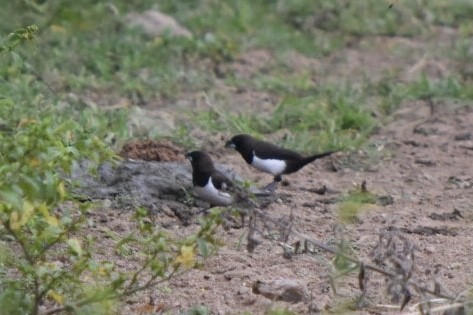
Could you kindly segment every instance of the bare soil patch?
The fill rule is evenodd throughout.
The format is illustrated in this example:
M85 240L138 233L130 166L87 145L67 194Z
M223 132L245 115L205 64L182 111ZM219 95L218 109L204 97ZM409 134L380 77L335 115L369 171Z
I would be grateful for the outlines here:
M354 162L354 168L345 162L364 157L356 153L342 153L309 166L300 172L287 177L287 185L277 189L278 199L263 210L274 220L287 220L292 212L294 227L312 238L326 243L343 237L350 243L359 258L370 262L380 231L387 228L396 229L415 246L415 273L419 280L432 287L438 282L444 293L455 294L467 288L473 280L472 260L473 253L469 250L473 244L469 226L473 220L472 202L473 177L471 162L473 155L473 142L465 133L473 123L473 109L464 107L442 106L433 117L427 104L414 102L404 106L389 124L371 139L379 152L378 164L366 170ZM284 307L302 314L336 307L360 293L356 273L339 281L337 295L333 292L329 279L332 255L321 251L318 255L300 254L286 258L280 242L263 241L252 254L246 251L246 229L221 229L219 236L225 244L201 269L190 271L183 276L172 279L169 285L129 298L122 314L140 313L149 306L149 299L155 301L157 307L177 313L196 305L205 305L212 313L223 314L249 312L260 314L273 307ZM196 213L202 208L189 206L179 201L160 196L152 220L163 229L176 236L182 236L198 228ZM367 182L368 190L379 195L392 196L393 203L367 205L356 223L345 225L340 229L337 198L360 186L363 181ZM385 278L371 273L367 281L368 293L364 306L366 312L387 312L396 310L385 305L398 305L387 298ZM270 285L276 281L296 281L306 297L291 302L270 294L264 295L254 290L254 285ZM234 171L244 178L256 181L263 185L270 181L272 177L253 172L235 152L219 150L215 157L216 161L231 165ZM106 217L99 222L116 231L129 231L134 228L130 220L131 212L114 209L100 209L100 217ZM135 260L125 260L112 252L106 252L120 268L134 270ZM414 310L421 297L415 295L406 310ZM323 195L314 191L325 185L334 191ZM189 175L182 179L190 189L190 166L183 164ZM188 212L184 219L176 210L180 208ZM296 242L298 238L290 237L288 244ZM153 173L161 163L153 163ZM334 172L333 163L340 166Z
M184 160L184 153L183 149L179 147L168 141L164 142L147 139L149 140L135 141L124 144L119 154L123 157L133 159L138 159L146 161L156 161L160 162L175 161L180 161Z
M345 239L359 259L372 263L373 251L378 243L380 230L397 230L415 249L414 273L419 282L433 289L436 282L444 294L456 294L468 288L473 281L473 238L470 227L473 220L473 172L471 166L473 155L473 109L446 101L434 103L434 110L423 101L405 102L392 118L369 140L375 153L357 152L342 152L308 166L301 171L286 177L286 184L278 187L276 198L263 211L274 220L286 222L292 214L292 227L313 239L329 244L336 240ZM246 229L220 229L218 236L224 244L215 256L211 257L201 269L191 270L183 276L173 278L167 286L159 287L129 298L121 310L122 314L141 314L159 312L179 313L197 305L204 305L213 314L231 314L247 312L262 314L271 308L282 307L303 314L336 309L360 294L357 275L353 274L339 280L336 294L332 289L329 278L334 256L328 253L285 255L281 242L264 240L252 253L246 251ZM126 157L157 161L175 158L174 164L138 161L136 166L124 166L127 175L102 179L110 193L107 198L113 200L132 191L138 204L148 206L153 212L153 222L171 235L184 236L198 229L197 220L202 206L186 204L184 191L191 191L190 165L180 158L182 151L173 144L131 143L123 152ZM301 59L302 66L310 65L316 73L330 81L348 74L380 76L386 71L400 71L408 81L420 71L436 77L442 77L449 62L425 55L430 46L406 39L374 38L375 46L367 50L360 45L328 58L323 62ZM385 278L371 272L367 277L367 292L360 313L397 313L400 302L389 300ZM353 190L358 190L365 180L369 191L390 201L366 204L355 223L342 225L339 219L340 198ZM256 172L247 165L237 153L223 149L223 139L220 147L208 148L217 165L225 164L229 174L254 181L263 186L272 180L271 176ZM133 231L132 211L124 211L120 201L96 210L102 221L90 233L100 233L100 225L119 231ZM233 67L242 76L251 77L257 65L267 65L269 56L267 52L257 51L250 55L239 59ZM276 283L298 284L291 292L302 298L290 300L280 298L286 294L261 294L261 290ZM104 257L112 259L120 269L133 270L137 267L138 259L125 259L117 255L104 240ZM250 90L233 93L237 104L240 96L251 104ZM415 294L405 310L416 311L416 305L422 298ZM406 60L405 49L415 52ZM291 236L287 245L301 240ZM325 186L328 190L322 194L320 189ZM392 50L404 52L392 55ZM140 184L135 186L138 177Z

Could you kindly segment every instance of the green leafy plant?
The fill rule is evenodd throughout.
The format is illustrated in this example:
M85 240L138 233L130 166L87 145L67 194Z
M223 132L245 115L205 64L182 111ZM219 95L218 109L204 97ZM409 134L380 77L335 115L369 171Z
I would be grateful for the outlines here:
M135 251L140 258L140 263L136 270L129 272L118 269L112 261L97 259L96 239L85 231L86 217L91 208L89 203L79 203L68 192L74 184L69 177L75 164L85 159L89 161L93 168L103 161L115 161L117 157L104 142L107 138L104 129L116 116L104 114L98 110L93 113L100 118L92 120L90 111L69 106L66 110L45 100L39 102L37 107L26 107L27 103L18 103L12 98L2 97L0 101L0 190L0 314L55 314L60 313L83 314L97 313L110 314L116 312L116 303L111 302L163 283L179 273L201 264L202 260L212 254L218 243L214 238L215 230L220 222L220 215L217 210L201 220L201 229L184 239L176 239L167 235L149 223L148 214L145 209L138 209L135 217L137 225L136 230L129 235L119 235L115 240L116 251L122 255ZM14 49L16 44L8 46Z
M202 305L198 305L200 306L195 306L191 308L182 314L185 315L209 315L210 313L208 309L204 306Z
M74 121L66 120L56 123L52 114L43 113L38 120L25 118L15 124L10 124L8 130L0 132L0 237L0 262L3 271L0 275L1 281L0 305L11 314L38 314L40 305L45 304L50 306L46 314L66 312L78 313L95 305L103 310L111 307L108 301L132 294L167 280L180 270L192 267L198 262L197 255L210 256L214 244L213 233L219 222L218 213L202 221L200 231L184 240L173 240L144 220L147 214L143 209L137 211L138 236L129 235L117 240L117 248L132 247L144 257L138 270L130 274L116 270L112 261L96 261L93 237L80 237L86 213L89 209L88 204L76 205L68 196L69 181L64 175L69 173L73 164L83 158L98 162L114 156L97 137L84 131L83 126ZM0 110L4 115L13 103L3 102Z
M84 134L82 126L72 121L55 122L52 115L44 114L39 119L22 118L16 125L10 124L7 131L0 133L0 165L0 220L1 224L0 237L9 243L1 243L7 254L2 263L7 271L3 276L3 291L1 301L7 296L23 298L28 307L24 310L17 310L17 314L24 313L37 314L39 305L49 296L61 301L60 286L74 284L77 280L76 276L87 269L87 258L78 239L71 235L82 220L85 207L67 210L60 213L58 207L68 198L67 191L68 182L63 175L70 172L73 162L84 157L97 161L111 157L112 153L106 149L100 140L91 135ZM2 102L1 110L3 115L12 110L14 103ZM65 264L57 261L59 252L69 251Z
M31 25L24 28L18 29L8 35L4 42L0 44L0 54L7 52L10 52L23 42L30 40L34 38L34 34L38 31L38 27L35 25Z
M368 206L376 203L378 199L377 195L374 194L366 190L365 185L363 183L361 189L352 191L346 196L342 200L339 206L338 211L338 217L342 223L356 223L359 219L358 217L360 213L368 207Z

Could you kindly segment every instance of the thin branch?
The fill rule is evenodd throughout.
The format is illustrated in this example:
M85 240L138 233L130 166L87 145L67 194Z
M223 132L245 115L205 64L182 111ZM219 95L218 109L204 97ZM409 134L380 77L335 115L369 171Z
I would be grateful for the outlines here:
M177 274L178 267L175 267L171 273L167 276L157 281L152 282L155 277L153 277L143 285L129 290L123 290L122 292L112 295L106 297L96 296L86 298L77 302L72 305L66 305L54 308L46 311L42 314L46 315L50 315L59 313L70 309L79 307L101 301L107 299L116 299L124 296L128 296L143 290L151 288L155 286L169 281L172 277L179 276L189 271L190 269L183 270Z
M65 226L64 230L52 241L45 245L42 250L38 255L39 258L42 258L45 253L53 246L56 244L65 236L71 231L71 229L75 227L79 222L80 221L83 214L80 215L82 216L80 216L74 220L73 221L70 225Z
M124 290L126 291L127 289L132 287L137 281L138 280L138 276L148 267L151 262L155 259L159 252L155 252L152 257L147 260L137 272L135 272L130 282L125 288Z
M10 228L9 223L10 222L3 222L2 221L3 225L9 234L12 235L15 240L20 246L22 250L23 254L25 258L29 263L33 265L35 263L35 259L34 258L29 252L26 245L23 242L14 231Z
M135 288L131 290L127 290L122 292L121 293L116 295L114 298L117 298L130 295L135 293L155 286L162 283L169 281L172 277L177 276L179 276L189 271L191 269L182 270L179 274L175 275L179 267L177 265L173 270L167 277L162 279L158 281L153 282L154 279L156 279L156 276L153 276L148 282L141 286Z
M38 295L39 301L44 297L57 281L62 280L64 279L62 277L68 273L69 273L69 270L62 270L62 272L60 272L60 274L52 278L50 282L40 291Z

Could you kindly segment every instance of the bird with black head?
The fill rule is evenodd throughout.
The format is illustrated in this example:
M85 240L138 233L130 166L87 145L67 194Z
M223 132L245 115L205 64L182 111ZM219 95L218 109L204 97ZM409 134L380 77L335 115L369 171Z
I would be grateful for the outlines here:
M269 142L258 140L249 135L244 134L240 134L232 137L226 144L226 147L232 148L239 152L245 161L252 166L260 171L272 174L275 180L265 188L268 190L273 190L277 187L277 183L282 180L282 175L294 173L298 171L308 164L318 159L329 156L338 151L329 151L305 157L294 151L280 147Z

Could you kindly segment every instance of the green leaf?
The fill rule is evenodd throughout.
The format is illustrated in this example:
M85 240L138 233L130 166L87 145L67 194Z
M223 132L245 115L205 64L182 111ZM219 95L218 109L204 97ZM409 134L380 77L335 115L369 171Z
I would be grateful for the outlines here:
M126 277L121 274L117 273L112 273L112 277L113 279L111 284L113 289L115 290L123 286L123 285L126 281L127 280Z
M205 258L206 258L210 255L208 245L206 241L200 238L199 237L196 241L199 254L200 254Z
M8 186L4 185L3 187L0 187L0 202L5 203L14 208L19 209L22 207L23 202L21 194L21 190L17 185L15 190L15 186Z
M80 257L82 254L82 249L80 243L80 241L76 238L72 238L67 240L67 244L68 244L73 254Z
M19 185L23 191L23 192L28 199L33 199L37 197L40 191L40 187L41 183L34 179L30 175L20 174L19 179Z

